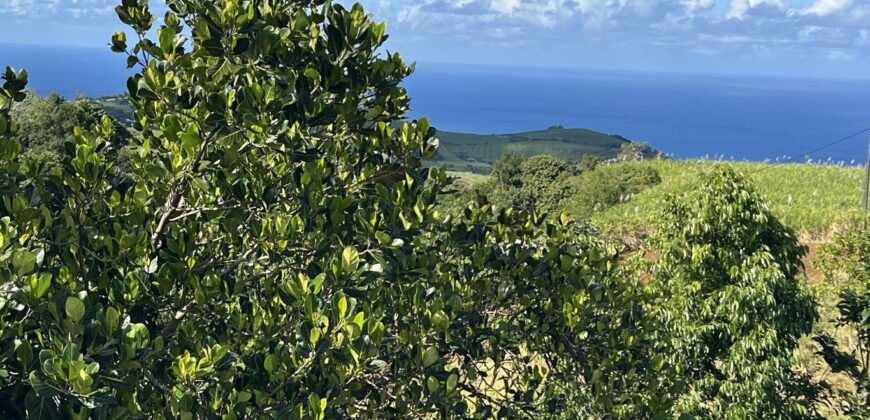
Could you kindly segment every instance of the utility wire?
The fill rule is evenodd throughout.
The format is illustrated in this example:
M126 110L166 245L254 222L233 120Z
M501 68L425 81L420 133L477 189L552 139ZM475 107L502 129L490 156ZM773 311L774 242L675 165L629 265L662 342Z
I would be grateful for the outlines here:
M764 168L754 173L762 172L768 169L773 166L790 163L798 159L818 152L852 139L852 138L870 131L870 127L868 127L844 137L838 139L819 147L807 152L802 153L788 159L782 161L774 163L770 163L770 166Z

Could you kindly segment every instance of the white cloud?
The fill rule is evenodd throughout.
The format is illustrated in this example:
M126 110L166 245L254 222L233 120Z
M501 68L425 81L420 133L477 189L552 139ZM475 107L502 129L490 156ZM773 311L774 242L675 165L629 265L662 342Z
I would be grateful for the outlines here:
M806 8L802 13L809 14L814 14L820 16L826 16L844 11L853 6L855 0L815 0L813 4Z
M479 43L526 45L552 43L607 46L633 45L640 48L647 46L670 46L707 55L726 51L769 56L801 54L840 60L859 55L856 49L870 47L870 3L866 0L811 0L798 3L794 0L424 0L405 2L394 0L395 31L404 31L418 38L427 36L457 39Z
M680 0L680 4L682 4L686 10L687 13L693 15L699 12L708 11L716 5L715 0Z
M826 59L833 61L852 61L857 58L856 54L847 51L839 50L833 50L826 53Z
M781 11L786 9L786 7L782 0L731 0L725 17L729 19L743 19L747 17L747 15L758 9L771 9Z
M519 8L521 4L520 0L491 0L490 9L496 12L506 14L512 14L515 9Z

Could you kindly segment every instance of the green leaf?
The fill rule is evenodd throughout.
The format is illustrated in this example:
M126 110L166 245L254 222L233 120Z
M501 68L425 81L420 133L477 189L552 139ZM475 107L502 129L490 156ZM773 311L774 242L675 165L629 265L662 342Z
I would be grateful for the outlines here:
M107 307L105 311L105 328L110 334L116 330L119 326L120 316L117 310L113 307Z
M318 419L322 419L327 406L327 398L320 398L317 393L311 393L309 396L309 409L314 418Z
M266 371L270 373L274 372L277 368L279 362L277 356L273 354L269 354L266 358L264 362L264 367Z
M150 340L150 334L147 327L143 324L139 323L129 325L130 328L125 335L129 341L130 344L134 350L143 348Z
M433 376L429 376L426 382L427 388L430 393L436 393L438 390L440 386L438 379Z
M373 360L368 363L368 367L370 370L377 371L381 370L387 366L387 362L384 361L379 359L374 359L376 360Z
M458 384L458 375L455 373L453 373L448 377L446 386L448 392L451 392L455 390Z
M355 324L361 329L363 328L364 324L365 316L364 312L358 312L355 316L353 320L354 324Z
M326 279L326 274L322 273L318 275L313 279L311 281L312 290L315 295L320 293L323 284L325 279Z
M339 314L339 319L344 319L346 316L348 307L347 298L343 295L339 298L338 302L337 307Z
M31 345L29 341L22 341L16 340L16 350L15 348L17 359L23 368L27 368L33 360L33 350Z
M66 299L65 307L65 311L68 318L73 322L78 323L84 316L86 312L86 308L84 303L76 297L71 296Z
M664 366L665 361L664 359L661 355L657 354L655 355L654 355L651 361L652 368L656 371L660 371Z
M52 279L52 275L49 273L43 273L38 276L31 277L29 290L31 295L34 299L39 299L46 295L51 285Z
M442 310L438 310L432 315L431 320L433 326L436 330L441 331L446 331L450 325L450 321L446 313Z
M189 153L193 154L198 148L201 141L198 135L191 133L184 132L186 133L181 133L179 137L181 141L182 149Z
M591 381L589 382L594 383L598 382L601 377L603 373L600 369L597 369L593 371Z
M158 257L154 257L153 259L149 260L149 262L146 268L145 272L148 274L152 274L157 272L158 268Z
M35 253L25 250L18 250L13 254L12 261L13 267L19 276L23 276L29 274L34 271L37 257Z
M434 346L430 346L432 347L427 348L423 355L423 359L422 360L424 368L428 368L440 360L440 356L437 350Z
M127 49L126 38L126 34L123 32L116 32L112 35L111 42L111 50L118 53L123 52Z
M360 259L358 251L352 247L347 247L343 250L342 257L342 267L345 273L351 273L356 271L359 265Z

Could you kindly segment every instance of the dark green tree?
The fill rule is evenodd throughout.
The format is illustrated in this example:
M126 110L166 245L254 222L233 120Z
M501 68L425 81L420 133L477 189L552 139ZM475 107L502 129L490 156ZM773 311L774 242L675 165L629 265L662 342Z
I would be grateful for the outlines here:
M58 171L40 178L27 175L31 160L20 155L21 145L6 136L0 138L3 198L0 202L0 405L8 417L59 418L180 417L264 418L423 417L473 416L534 417L570 408L598 415L637 417L668 409L658 392L662 362L644 337L648 330L635 285L614 274L617 255L595 239L577 233L569 219L549 220L537 214L474 203L457 218L439 216L434 206L448 179L443 169L424 169L421 161L436 154L428 121L402 122L410 102L400 82L413 71L395 54L378 53L386 38L384 24L372 22L358 4L349 9L323 0L172 0L159 28L145 0L124 0L116 12L134 34L115 33L111 46L139 70L128 82L130 102L135 108L131 182L118 184L111 178L114 128L108 117L91 130L75 128L75 142ZM0 136L11 126L5 110L23 87L23 79L9 71L0 99ZM61 205L47 205L60 194Z
M90 129L99 124L105 113L99 106L86 99L77 99L69 102L55 92L47 96L41 97L34 94L28 94L25 100L17 104L12 110L12 116L19 126L14 138L24 147L24 156L44 162L53 167L59 165L62 158L66 153L65 148L67 143L73 143L73 128L78 127ZM119 145L130 135L122 125L116 124L113 144Z
M567 206L575 216L589 218L593 213L633 199L637 195L661 182L661 178L656 168L638 164L623 163L618 165L602 165L593 170L582 172L580 176L570 180L573 194L568 200Z
M490 194L493 201L499 205L534 211L560 211L564 201L572 195L572 188L568 180L571 176L576 175L576 168L566 161L549 155L543 155L528 157L509 155L504 157L495 163L492 178L494 182Z
M686 385L674 408L677 413L716 418L767 418L804 417L812 415L815 391L805 378L792 369L792 354L802 336L810 332L818 316L814 299L798 276L805 251L792 231L778 222L756 192L731 168L723 166L704 176L696 190L681 197L674 197L663 214L655 243L660 257L653 267L653 286L661 295L653 308L662 323L660 341L672 364L678 368Z
M599 156L591 154L584 154L578 161L576 165L577 171L581 173L589 172L594 170L603 163L603 159Z

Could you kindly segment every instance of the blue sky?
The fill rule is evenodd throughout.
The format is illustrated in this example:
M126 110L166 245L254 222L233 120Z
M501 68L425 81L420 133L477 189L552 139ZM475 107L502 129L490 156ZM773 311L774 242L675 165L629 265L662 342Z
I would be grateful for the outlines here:
M870 78L870 0L363 0L368 10L380 20L386 20L392 38L387 47L416 61L542 67L639 70L702 73L770 74ZM0 0L0 42L87 46L105 45L112 31L123 29L111 9L119 0Z

